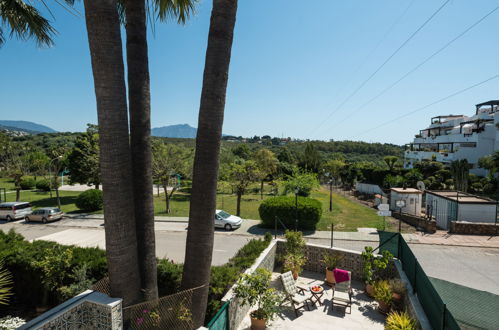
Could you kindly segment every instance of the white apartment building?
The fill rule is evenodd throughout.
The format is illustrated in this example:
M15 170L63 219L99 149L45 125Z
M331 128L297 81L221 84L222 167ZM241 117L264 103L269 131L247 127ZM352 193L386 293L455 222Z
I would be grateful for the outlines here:
M472 166L471 173L482 176L486 176L486 170L478 167L478 161L481 157L492 154L499 149L499 131L497 125L499 122L499 100L494 100L475 105L476 109L475 114L470 117L463 115L455 115L439 116L431 118L431 124L416 135L413 142L406 146L404 165L405 168L412 168L416 162L424 160L433 160L447 164L455 160L466 159Z

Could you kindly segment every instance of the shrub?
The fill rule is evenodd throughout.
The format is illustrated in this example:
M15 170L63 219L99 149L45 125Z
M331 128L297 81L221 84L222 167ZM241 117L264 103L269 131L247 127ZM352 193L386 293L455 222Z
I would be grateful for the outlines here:
M81 210L88 211L95 211L103 209L103 200L102 191L95 189L91 189L81 193L77 198L75 203L77 207Z
M417 328L416 321L406 312L392 312L387 315L385 329L388 330L416 330Z
M160 259L157 264L157 274L158 288L159 296L161 297L166 295L170 295L180 290L183 266L182 264L175 263L167 259Z
M386 280L382 280L374 283L373 288L374 293L374 297L378 302L382 302L388 304L390 304L392 300L392 292L388 281Z
M259 214L264 226L273 228L275 219L277 217L282 221L287 228L295 228L295 219L298 218L298 229L305 230L314 230L322 215L322 206L321 202L315 199L302 197L298 197L298 208L296 211L295 201L295 197L280 196L266 199L259 205Z
M41 179L36 181L36 189L43 191L49 191L50 189L50 185L49 181L45 179Z
M67 294L67 289L72 288L77 284L88 286L90 282L84 283L81 277L77 278L74 270L84 264L87 264L86 275L88 281L94 282L106 276L107 272L105 251L94 248L83 248L71 246L65 246L54 242L40 241L29 242L24 240L23 236L12 231L5 233L0 230L0 259L4 260L5 267L12 273L14 285L14 303L21 303L27 306L35 306L47 301L51 305L61 303L63 299L62 295ZM60 287L68 287L60 292ZM65 256L64 260L56 256Z
M25 177L21 179L20 184L21 189L25 190L29 190L34 188L36 184L36 181L32 178L29 177Z

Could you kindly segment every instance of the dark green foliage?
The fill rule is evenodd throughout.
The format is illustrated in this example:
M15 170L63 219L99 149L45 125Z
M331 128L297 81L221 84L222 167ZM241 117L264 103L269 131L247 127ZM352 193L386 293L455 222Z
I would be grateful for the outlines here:
M68 156L67 163L67 168L70 173L70 179L72 183L86 184L91 185L100 185L99 154L99 145L98 126L89 124L88 125L87 131L81 135L76 139L75 144L71 152Z
M68 250L71 251L72 257L69 261L69 267L63 269L59 271L62 285L68 287L81 281L81 278L76 278L73 270L86 264L86 276L89 281L94 282L106 276L107 270L106 264L105 251L94 248L83 248L71 246L65 246L54 242L42 241L35 241L31 243L25 240L23 236L12 231L5 233L0 231L0 259L4 260L6 268L12 273L14 281L14 295L12 301L15 304L20 303L27 306L34 306L42 304L44 293L44 288L42 272L37 268L37 264L44 260L49 254L58 254ZM48 303L54 305L62 302L63 298L58 289L60 288L56 288L48 293Z
M259 213L264 226L273 228L275 219L277 217L284 223L287 228L295 228L295 219L298 218L298 229L305 230L314 230L322 215L322 206L321 202L315 199L302 197L298 197L298 209L296 209L295 202L295 197L287 196L280 196L266 199L259 205Z
M102 191L95 189L91 189L81 193L77 198L75 204L80 210L89 211L96 211L102 209L103 205L103 200Z
M25 177L21 179L20 184L21 189L25 190L29 190L35 188L36 182L33 178L27 177Z
M320 154L312 143L308 143L305 148L304 152L302 155L298 165L300 167L306 171L310 171L316 173L317 173L321 170L322 158L321 154Z
M41 179L36 181L36 189L43 191L49 191L50 189L50 183L49 181L45 179Z
M179 291L181 286L181 282L183 265L176 263L167 259L158 260L157 267L157 276L159 295L160 297L173 294Z

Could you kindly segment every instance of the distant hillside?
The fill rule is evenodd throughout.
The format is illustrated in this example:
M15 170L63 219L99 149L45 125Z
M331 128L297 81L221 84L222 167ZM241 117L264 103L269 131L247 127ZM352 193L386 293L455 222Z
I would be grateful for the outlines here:
M31 134L44 133L55 133L56 131L49 127L35 123L27 121L0 120L0 130L14 131L14 130L23 132Z
M197 133L197 129L187 124L180 124L178 125L173 125L165 126L157 128L153 128L151 132L152 136L162 137L177 138L195 138Z

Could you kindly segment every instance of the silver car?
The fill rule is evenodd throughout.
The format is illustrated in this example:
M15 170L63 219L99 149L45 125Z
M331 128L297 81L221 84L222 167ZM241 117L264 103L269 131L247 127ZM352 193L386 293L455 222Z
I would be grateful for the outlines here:
M7 202L0 204L0 219L4 219L8 221L20 219L24 219L26 215L30 214L32 210L31 208L31 204L27 202Z
M241 226L242 220L240 217L232 215L222 210L216 210L215 219L215 227L222 228L223 228L228 231L238 228Z
M64 213L58 208L54 207L49 207L45 208L42 208L35 210L30 214L25 217L25 221L27 222L34 221L40 221L43 223L47 223L48 221L52 221L59 220L63 217Z

